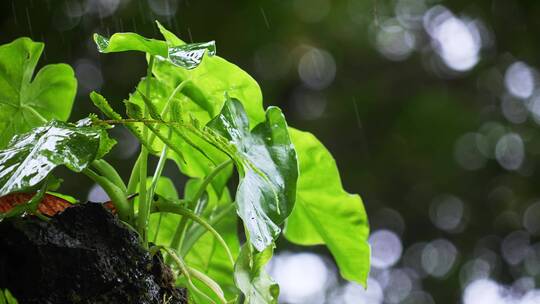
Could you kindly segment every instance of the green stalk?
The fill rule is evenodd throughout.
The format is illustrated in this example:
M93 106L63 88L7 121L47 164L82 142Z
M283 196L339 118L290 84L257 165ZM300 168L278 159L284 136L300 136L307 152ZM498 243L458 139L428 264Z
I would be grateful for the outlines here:
M198 240L206 231L203 226L198 226L190 230L190 232L187 236L182 245L180 249L180 255L184 257ZM235 209L235 204L231 203L231 204L225 206L213 217L209 219L208 223L212 226L214 226L227 216L229 215L229 213Z
M109 179L98 174L92 170L87 168L81 172L87 176L103 188L115 206L118 212L120 219L129 223L131 223L132 218L130 217L129 210L129 204L125 192L123 191L109 180Z
M148 199L146 189L147 164L148 152L145 147L141 147L141 154L140 152L141 161L139 167L139 201L137 217L137 228L143 240L143 244L147 245L147 237L146 233L147 229L147 215L149 207L148 204Z
M140 155L139 155L132 169L128 183L127 189L126 192L127 195L131 195L135 194L137 190L137 186L139 182L139 178L140 170L139 168L140 164ZM129 205L129 212L132 218L135 218L135 214L134 205L133 203Z
M151 203L154 201L153 199L159 178L161 177L167 158L168 147L169 146L165 145L162 149L160 157L153 176L148 196ZM160 214L158 223L154 237L154 242L156 241L157 237L159 231L162 218L162 215ZM169 137L171 136L171 132L169 130Z
M188 286L194 291L205 299L208 303L212 303L215 304L215 303L212 299L193 284L189 270L186 264L181 257L178 256L174 251L169 248L164 247L160 247L164 250L165 250L168 254L178 266L182 274L185 275ZM226 303L226 300L225 302L222 303Z
M224 169L232 162L231 158L216 167L205 177L194 197L191 201L193 203L198 204L200 199L204 193L207 187L214 178ZM183 217L180 222L174 235L170 246L176 250L182 247L182 244L186 234L188 226L188 218Z
M229 165L232 163L232 159L228 159L228 160L215 167L205 178L201 184L198 190L192 200L194 202L198 202L206 190L207 187L219 173Z
M165 145L170 147L181 159L181 160L185 162L185 159L181 150L175 145L170 141L171 140L159 132L159 129L149 124L145 124L148 129L162 141Z
M179 247L180 248L186 233L187 229L188 218L184 216L183 215L173 237L171 241L170 247L174 249L175 250L179 250Z
M118 187L123 191L126 192L127 189L125 184L120 176L113 166L112 166L106 161L102 159L100 160L95 160L92 162L92 166L94 166L98 171L101 175L107 178Z
M144 247L145 246L146 248L148 239L147 235L148 225L148 212L150 208L146 188L147 167L148 151L145 146L141 146L139 170L139 208L137 218L137 228L142 238ZM154 56L150 56L146 79L147 83L146 88L146 96L150 97L152 72L154 60ZM142 136L146 141L148 138L148 128L144 127L142 132ZM144 107L144 117L147 117L149 112L146 104Z
M227 304L228 302L225 297L223 291L219 285L219 284L203 273L194 268L190 267L186 265L190 275L204 284L218 297L222 304Z
M224 248L232 265L234 265L234 259L230 250L228 246L224 240L221 236L210 224L200 217L195 214L191 211L181 206L170 202L164 201L156 201L153 208L152 212L165 212L177 214L190 219L199 224L211 233Z
M165 105L160 113L161 118L162 117L166 114L172 100L177 93L181 92L185 85L191 81L192 80L184 80L177 86L169 96ZM149 139L148 141L151 145L155 139L156 135L152 134ZM142 95L143 99L146 97Z

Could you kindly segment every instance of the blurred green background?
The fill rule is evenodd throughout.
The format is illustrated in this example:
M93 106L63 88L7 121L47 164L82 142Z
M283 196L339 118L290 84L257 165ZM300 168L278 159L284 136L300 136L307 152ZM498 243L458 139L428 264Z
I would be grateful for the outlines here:
M153 20L159 20L186 41L216 40L219 55L239 65L258 81L263 91L266 106L277 105L284 110L290 125L313 132L325 143L337 160L346 190L362 195L371 222L373 254L373 267L367 291L341 280L325 248L300 248L281 241L281 250L270 265L270 270L282 287L281 303L404 303L525 304L540 303L540 241L540 190L538 186L540 153L540 77L536 67L540 66L540 2L503 0L462 1L410 0L291 0L253 1L137 0L2 0L0 4L0 43L6 43L22 35L47 43L40 64L67 62L76 70L79 86L72 120L79 119L95 111L87 95L95 89L119 105L145 72L145 59L137 53L99 55L92 40L92 33L107 35L120 31L134 31L148 37L159 37ZM121 141L110 157L112 163L128 171L138 150L135 140L121 127L112 131ZM104 200L103 193L86 179L65 174L64 191L83 199ZM166 171L181 189L185 179L171 166Z

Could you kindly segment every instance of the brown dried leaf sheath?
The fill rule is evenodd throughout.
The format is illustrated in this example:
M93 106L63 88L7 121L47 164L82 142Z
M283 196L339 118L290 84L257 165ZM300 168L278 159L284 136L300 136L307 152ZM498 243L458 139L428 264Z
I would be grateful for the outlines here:
M63 211L73 205L67 201L59 197L50 194L46 194L38 206L38 211L43 214L51 217L58 213ZM34 193L15 193L0 197L0 213L5 213L9 211L14 207L18 205L26 203L33 197ZM116 213L116 210L114 206L111 202L107 202L103 205L114 213Z

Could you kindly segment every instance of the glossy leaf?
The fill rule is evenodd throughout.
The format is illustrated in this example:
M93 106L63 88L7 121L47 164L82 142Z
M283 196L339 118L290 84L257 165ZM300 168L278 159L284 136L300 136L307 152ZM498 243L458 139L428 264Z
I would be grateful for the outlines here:
M216 54L216 48L215 41L209 41L211 42L197 43L186 44L175 46L170 46L168 49L168 60L175 65L181 67L188 69L193 69L197 67L202 61L204 54L208 52L208 55L213 56Z
M77 125L56 121L52 121L44 126L36 128L27 133L17 136L10 142L9 147L0 152L0 196L15 192L23 191L39 184L54 169L59 166L64 165L74 171L79 172L86 168L96 157L99 150L100 139L103 135L101 127L89 126L89 119L79 121Z
M258 125L250 132L248 118L241 103L234 99L228 99L223 107L222 112L207 125L210 129L214 130L227 139L229 143L237 150L229 155L234 159L240 175L240 182L237 190L236 199L238 213L250 233L250 240L257 250L262 251L273 242L280 232L279 226L287 217L293 208L296 197L296 186L298 175L298 167L296 153L289 137L286 121L279 108L269 107L266 113L266 121Z
M218 56L204 56L201 63L196 69L188 70L176 67L167 60L155 60L153 72L156 78L170 88L175 88L183 82L186 81L182 94L188 99L181 104L190 108L185 108L184 113L189 113L195 109L196 117L203 125L220 113L223 106L225 94L238 99L242 102L251 122L255 125L265 120L262 99L262 94L259 86L253 78L239 67ZM184 42L158 23L159 28L167 43L171 46L185 45Z
M343 190L337 166L334 159L325 147L312 134L290 128L290 134L298 155L300 170L297 189L297 198L295 206L287 221L285 235L288 240L296 244L307 245L325 244L329 249L334 257L344 278L365 285L369 273L370 257L370 248L368 242L369 229L367 217L360 196L350 194Z
M195 118L201 126L206 124L219 113L224 103L225 93L241 99L252 123L258 123L264 121L264 113L262 105L262 95L259 87L255 80L235 65L217 56L204 56L201 63L196 69L188 70L175 66L167 60L157 58L154 64L154 77L150 81L143 79L139 84L136 92L130 98L130 102L137 104L142 107L143 102L139 92L146 92L146 82L151 83L151 96L147 96L155 105L158 111L162 112L168 100L172 100L163 118L167 120L178 121L190 121ZM195 137L188 135L190 139L199 145L200 149L195 149L177 134L173 134L171 141L183 151L184 160L175 153L169 153L169 157L175 160L183 173L193 178L203 178L218 164L228 158L211 146ZM169 46L177 46L186 44L158 23L159 27ZM221 189L231 174L231 170L226 170L212 182L215 189ZM159 151L162 144L157 139L153 150ZM158 127L166 135L166 127ZM211 160L201 153L201 149L213 160Z
M100 53L108 53L130 51L140 51L152 55L157 56L179 67L190 69L196 68L201 62L206 52L211 56L215 55L216 51L215 41L188 44L182 43L178 45L168 45L165 41L147 38L135 33L115 33L110 38L106 38L98 34L94 34L94 40Z
M135 33L125 32L127 33L115 33L109 39L96 33L93 37L99 52L104 53L108 53L130 51L139 51L158 56L167 57L167 53L168 47L165 41L147 38Z
M279 287L265 271L265 266L271 258L273 253L273 248L269 247L260 253L253 252L248 244L245 244L242 248L235 267L234 277L237 287L241 290L244 295L246 304L277 304L279 293Z
M176 133L171 134L170 142L183 152L181 157L173 151L168 153L168 157L173 159L182 172L192 178L203 178L208 175L215 166L225 161L228 157L219 150L190 133L183 132L186 137L192 142L196 144L200 149L195 148L183 138ZM156 110L159 114L164 113L163 119L176 122L189 120L188 114L199 118L197 109L193 107L193 103L185 100L180 93L172 96L174 89L160 81L155 79L148 80L143 79L138 85L135 93L131 94L129 102L142 108L145 104L140 92L145 92L148 82L151 86L151 94L149 98ZM214 189L223 189L226 182L233 171L229 168L220 173L212 182ZM163 146L163 142L156 138L152 144L152 151L161 151ZM168 133L169 126L162 124L154 126L158 131L166 136ZM176 106L180 107L182 114L173 112ZM143 124L130 124L132 128L137 127L141 128ZM168 99L172 100L167 109L165 109ZM185 116L181 117L185 112Z
M72 67L66 64L52 64L44 66L33 78L34 71L44 47L43 43L34 42L28 38L20 38L10 43L0 46L0 148L4 148L13 136L24 133L53 119L60 120L67 120L70 115L76 91L77 84Z

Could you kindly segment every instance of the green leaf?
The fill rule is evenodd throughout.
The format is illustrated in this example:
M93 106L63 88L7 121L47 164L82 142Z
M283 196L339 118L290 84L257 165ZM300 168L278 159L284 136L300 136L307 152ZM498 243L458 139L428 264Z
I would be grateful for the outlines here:
M232 274L234 270L225 250L210 233L205 233L194 245L188 253L185 259L190 266L195 268L207 275L219 284L225 293L226 299L232 299L237 295L238 291L235 286ZM239 254L240 246L237 234L237 217L233 210L213 226L226 242L235 260ZM219 210L233 203L227 188L216 191L213 187L207 187L208 199L208 204L206 207L207 212L202 215L209 220L213 219ZM202 181L192 179L186 184L185 193L186 199L191 199L197 191ZM218 197L218 191L222 193L221 197ZM192 233L195 226L188 233ZM205 289L203 285L200 289ZM212 294L208 291L207 294Z
M216 46L214 41L199 43L185 44L183 42L177 45L170 45L165 41L147 38L135 33L125 32L127 33L115 33L108 39L98 34L94 34L94 40L100 53L108 53L130 51L140 51L152 55L157 56L179 67L190 69L196 68L201 62L206 52L211 56L215 55L216 51Z
M144 79L139 83L136 93L132 94L129 101L142 107L144 103L139 92L146 92L146 82L151 83L151 96L147 96L154 104L158 112L162 112L169 99L171 100L167 113L162 117L167 120L178 121L189 121L196 120L201 126L206 124L219 113L224 103L225 93L241 99L252 123L259 123L265 120L262 104L262 95L259 87L255 80L237 66L217 56L204 56L201 63L196 69L188 70L174 65L168 60L156 58L153 71L155 77L149 81ZM216 165L227 159L222 153L198 138L188 133L188 137L199 146L200 150L194 148L176 134L173 134L171 141L183 152L184 160L175 153L169 153L169 157L175 161L183 173L193 178L204 178L212 169ZM160 30L167 41L169 47L186 45L185 43L158 23ZM226 170L217 178L212 183L215 189L221 189L231 174L231 170ZM157 139L152 150L159 152L163 144ZM166 126L157 126L166 135ZM211 160L201 153L200 149L204 151Z
M187 110L195 110L196 117L203 125L218 114L223 106L225 93L238 99L242 102L251 122L255 125L265 120L261 91L259 86L253 78L239 67L218 56L204 56L198 68L188 70L176 67L167 60L160 60L159 58L155 61L153 70L155 77L169 88L176 88L181 82L188 81L181 93L194 104L185 109L185 113L191 113ZM184 45L185 43L158 23L158 27L169 45L174 46Z
M102 158L109 153L116 144L118 142L114 139L109 137L106 129L102 127L101 131L99 147L98 152L96 156L96 159L100 159Z
M298 155L300 166L300 175L298 180L296 204L286 223L285 235L288 240L296 244L309 245L326 244L336 261L342 275L346 279L355 281L365 286L370 266L370 248L368 242L369 229L367 217L360 196L350 194L343 190L337 166L334 159L324 146L310 133L290 128L290 134Z
M238 293L232 278L233 268L225 250L219 243L213 235L205 232L196 242L184 258L188 265L204 273L218 283L225 293L225 297L230 299ZM161 215L160 231L156 240L156 244L165 246L169 246L178 225L182 217L176 214L168 213L158 214L154 213L150 217L149 235L153 237ZM237 216L232 212L213 225L214 229L222 236L232 253L235 259L238 255L240 247L236 231L237 227ZM221 208L232 203L229 193L226 189L214 189L210 184L207 189L208 197L208 203L202 216L210 223ZM201 181L199 180L190 179L186 184L185 189L185 196L188 200L192 198L199 188ZM160 188L158 183L157 193L174 201L177 197L176 190L172 191L166 189L174 189L169 186ZM204 291L209 295L213 294L202 284L195 282L198 288ZM187 235L191 235L200 226L194 225ZM167 184L173 185L168 178L161 177L160 182L167 179ZM221 192L221 197L216 193Z
M266 121L258 125L250 132L248 118L241 103L234 99L228 99L219 115L210 122L207 127L216 131L235 147L236 151L230 154L239 170L240 180L236 196L238 212L250 234L250 240L257 250L262 251L273 242L280 232L279 226L287 217L293 208L296 197L296 186L298 175L298 167L296 153L290 139L285 118L278 107L269 107L266 113Z
M279 287L265 271L265 266L272 256L274 248L270 247L259 253L253 252L249 244L245 244L242 248L235 266L234 276L237 287L241 290L245 297L245 304L277 304L279 293Z
M188 265L204 273L219 284L225 293L225 298L232 299L237 293L232 276L233 268L225 250L219 243L213 235L205 232L187 253L184 259ZM155 243L159 245L169 246L181 218L178 214L167 213L159 214L155 213L150 216L149 235L153 237L161 217L159 233ZM240 246L237 235L237 216L232 212L213 225L216 230L224 238L235 259L238 255ZM208 202L202 217L210 223L223 207L233 203L227 189L214 189L210 184L207 188ZM178 197L171 182L168 178L160 177L156 193L173 201ZM185 198L189 200L193 198L202 181L191 179L185 185ZM216 297L205 285L195 280L197 287L212 297ZM193 234L200 226L194 225L187 235ZM190 294L197 298L195 293ZM218 191L222 196L217 196Z
M170 142L183 152L182 156L172 152L168 153L168 157L173 159L182 172L188 176L194 178L203 178L208 175L215 166L227 160L227 156L216 148L190 133L182 132L190 141L196 144L200 149L195 148L183 138L176 133L171 134ZM189 115L194 115L199 117L200 109L193 107L194 103L188 101L179 94L171 96L175 90L162 82L153 78L149 81L144 79L139 83L135 92L130 96L128 106L133 103L141 108L146 105L140 92L145 92L147 84L150 83L151 89L151 96L147 97L150 101L157 112L160 113L165 112L162 118L168 121L180 122L190 119ZM214 189L222 189L232 173L232 169L226 169L215 178L212 182ZM164 142L156 138L152 145L151 150L156 151L161 151ZM168 134L168 126L164 124L154 126L162 134ZM142 123L130 124L132 128L142 128ZM169 111L164 111L169 98L172 103L168 106ZM178 112L182 113L183 117L178 117ZM175 111L178 107L182 108ZM204 154L200 152L204 150Z
M10 143L8 148L0 151L0 196L24 190L38 185L56 167L63 165L74 171L79 172L86 168L98 155L100 140L103 135L102 128L89 125L90 119L80 120L76 125L52 120L45 126L34 128L29 132L15 137Z
M94 91L90 93L90 98L96 107L104 114L110 119L115 120L123 120L122 116L118 113L114 111L107 100L101 95ZM158 153L157 151L153 151L151 147L142 136L142 131L134 124L129 123L125 125L131 132L147 149L153 153ZM102 142L100 148L101 146L104 150L99 153L99 158L101 158L101 155L108 153L110 149L114 146L115 142L112 142L112 138L110 142Z
M172 46L168 48L168 60L175 65L181 67L188 69L193 69L197 67L202 61L204 55L207 51L209 56L214 56L216 53L216 48L215 41L209 41L211 42L197 43L185 44L177 46Z
M139 51L158 56L167 57L168 49L167 43L165 41L146 38L135 33L125 32L127 33L115 33L110 38L106 38L98 34L94 34L94 40L100 53L108 53L130 51Z
M43 43L34 42L30 39L25 37L4 45L0 46L0 148L4 148L11 138L15 135L24 133L53 119L65 121L69 118L75 95L77 84L72 67L65 64L51 64L44 67L32 78L38 61L44 47Z

